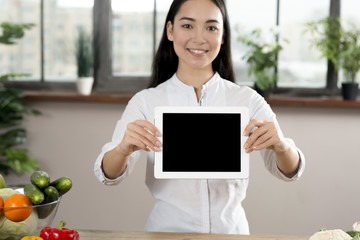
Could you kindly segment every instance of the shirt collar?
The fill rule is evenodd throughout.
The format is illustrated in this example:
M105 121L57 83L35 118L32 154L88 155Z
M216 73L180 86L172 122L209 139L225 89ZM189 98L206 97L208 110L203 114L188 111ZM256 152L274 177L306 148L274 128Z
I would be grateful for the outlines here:
M174 73L174 74L170 80L178 87L181 89L189 91L189 90L193 91L193 86L188 85L181 81L176 75L176 73ZM220 78L220 76L216 71L215 73L211 79L204 84L202 88L205 89L219 82Z

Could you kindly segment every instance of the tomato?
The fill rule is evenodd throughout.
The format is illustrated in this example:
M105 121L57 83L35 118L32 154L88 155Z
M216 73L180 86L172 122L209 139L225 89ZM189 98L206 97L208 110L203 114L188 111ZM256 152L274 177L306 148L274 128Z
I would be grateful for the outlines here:
M19 222L24 220L27 219L30 215L32 211L32 204L30 198L23 194L13 194L5 201L4 206L5 207L4 212L6 218L14 222Z
M4 206L4 202L2 197L0 195L0 215L2 213L2 209Z

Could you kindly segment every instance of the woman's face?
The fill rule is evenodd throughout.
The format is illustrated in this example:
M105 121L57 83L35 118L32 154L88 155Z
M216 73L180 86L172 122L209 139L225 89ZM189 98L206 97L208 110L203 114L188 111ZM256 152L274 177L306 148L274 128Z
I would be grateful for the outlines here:
M184 68L199 69L203 69L208 68L212 71L212 63L220 51L221 45L223 42L223 19L219 8L214 3L209 0L189 0L183 3L175 17L173 26L170 21L167 24L167 34L169 41L173 41L174 49L179 59L178 71Z

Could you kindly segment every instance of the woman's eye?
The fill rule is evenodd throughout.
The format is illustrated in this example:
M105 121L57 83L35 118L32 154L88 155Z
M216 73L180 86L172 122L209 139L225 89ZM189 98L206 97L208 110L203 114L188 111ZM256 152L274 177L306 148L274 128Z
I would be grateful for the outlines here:
M188 29L192 28L193 27L189 24L185 24L183 25L182 26L182 27Z
M215 31L219 29L218 28L214 26L209 26L207 29L211 31Z

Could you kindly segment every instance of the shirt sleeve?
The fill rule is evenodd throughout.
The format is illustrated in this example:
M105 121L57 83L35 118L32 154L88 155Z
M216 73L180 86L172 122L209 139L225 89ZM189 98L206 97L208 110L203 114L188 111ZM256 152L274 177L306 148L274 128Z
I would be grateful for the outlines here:
M300 178L304 171L305 167L305 157L301 150L297 147L294 141L290 138L285 138L283 133L279 125L275 114L265 100L258 95L256 99L253 103L252 110L251 118L259 119L274 122L280 137L282 139L288 142L291 146L293 148L298 152L300 161L299 167L297 173L291 178L286 177L280 170L277 165L277 159L276 154L273 150L265 149L261 150L260 153L264 161L265 166L271 174L280 179L287 182L296 180Z
M95 175L100 182L106 185L115 185L119 183L127 177L133 170L136 163L140 156L141 152L137 151L131 154L128 161L126 168L122 174L118 177L114 179L110 179L106 177L103 171L102 166L102 161L105 154L109 151L115 148L121 141L125 133L128 123L132 122L136 120L144 120L145 116L142 110L141 103L139 98L136 94L129 102L124 111L121 119L117 121L116 125L111 141L107 143L102 147L101 151L96 160L94 166L94 171Z
M286 177L279 169L277 165L276 156L275 152L267 149L260 151L260 153L264 159L264 163L266 167L269 171L272 174L277 177L277 178L287 182L294 181L299 179L303 173L305 168L305 159L304 155L301 150L297 147L292 139L288 138L284 139L295 149L296 149L299 155L300 162L298 170L296 174L291 178Z

